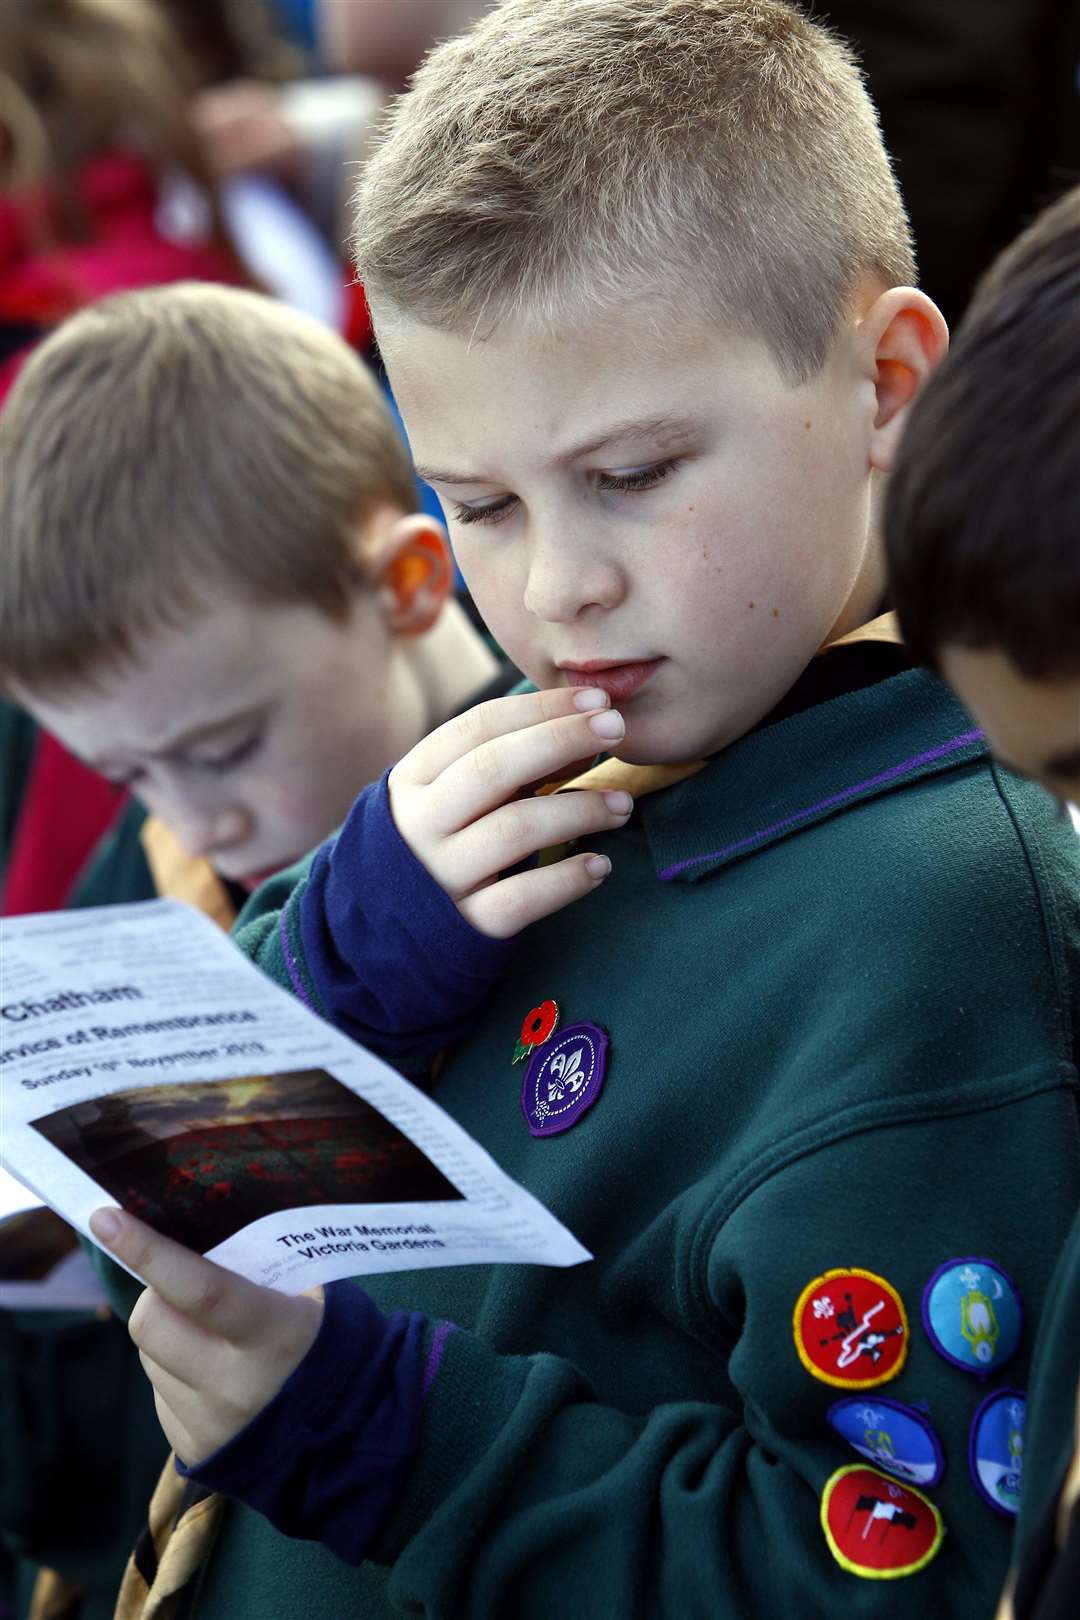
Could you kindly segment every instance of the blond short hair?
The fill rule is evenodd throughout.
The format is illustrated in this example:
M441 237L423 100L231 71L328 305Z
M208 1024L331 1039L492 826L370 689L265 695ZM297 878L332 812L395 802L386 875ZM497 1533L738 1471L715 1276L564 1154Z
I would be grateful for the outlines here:
M28 360L0 416L0 678L29 686L75 684L130 658L136 638L161 626L182 624L225 589L262 603L307 603L340 618L362 579L356 553L356 527L381 505L409 512L417 504L409 457L376 382L356 353L322 324L256 292L192 283L117 295L79 313L59 328Z
M869 277L886 286L910 283L915 273L909 228L875 114L853 55L839 39L781 0L506 0L465 34L434 49L391 110L381 146L361 177L356 200L355 258L379 317L399 312L435 327L472 334L507 318L550 326L639 294L688 305L760 337L789 374L808 377L821 365L860 285Z

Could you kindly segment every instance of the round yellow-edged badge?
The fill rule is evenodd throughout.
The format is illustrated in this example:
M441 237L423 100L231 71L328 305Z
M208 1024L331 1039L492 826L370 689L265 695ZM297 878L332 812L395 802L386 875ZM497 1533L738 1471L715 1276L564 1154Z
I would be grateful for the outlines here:
M912 1575L925 1566L938 1554L945 1532L942 1516L934 1504L921 1492L863 1464L840 1467L827 1482L822 1495L820 1519L832 1555L845 1570L864 1579L887 1580Z
M880 1385L897 1376L906 1359L909 1332L906 1312L898 1291L882 1277L860 1268L837 1268L814 1279L801 1291L793 1315L794 1343L801 1362L814 1377L837 1388L860 1389Z

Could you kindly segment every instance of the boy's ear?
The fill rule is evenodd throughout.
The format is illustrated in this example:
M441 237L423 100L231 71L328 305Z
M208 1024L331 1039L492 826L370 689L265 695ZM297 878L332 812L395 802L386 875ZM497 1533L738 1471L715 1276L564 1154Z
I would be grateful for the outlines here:
M859 366L874 382L876 405L869 446L870 465L881 472L890 469L913 400L948 348L948 329L943 316L932 301L921 291L911 288L892 288L875 299L859 322L857 337Z
M375 585L383 600L387 623L392 632L399 635L419 635L433 627L453 589L454 577L452 559L445 531L436 519L425 514L396 517L384 527L378 539L374 556L368 557Z

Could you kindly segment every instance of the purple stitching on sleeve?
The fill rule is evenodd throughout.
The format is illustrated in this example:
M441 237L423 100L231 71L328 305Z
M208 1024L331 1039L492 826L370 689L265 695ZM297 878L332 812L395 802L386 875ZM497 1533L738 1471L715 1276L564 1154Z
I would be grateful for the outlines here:
M455 1324L441 1320L436 1326L422 1380L421 1399L426 1398L440 1368L447 1339L455 1329Z
M660 881L669 881L689 867L727 858L818 813L831 808L875 787L880 786L948 754L982 740L984 733L977 729L962 734L935 748L912 757L874 776L847 788L716 851L687 858L663 869L659 874Z
M288 903L281 910L279 921L280 940L285 961L294 993L309 1010L315 1011L305 986L289 939L286 919L288 908Z

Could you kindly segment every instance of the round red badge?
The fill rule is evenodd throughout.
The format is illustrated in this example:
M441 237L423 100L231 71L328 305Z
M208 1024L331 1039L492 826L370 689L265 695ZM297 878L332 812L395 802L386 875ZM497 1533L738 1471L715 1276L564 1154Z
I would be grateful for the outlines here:
M556 1002L549 999L532 1008L523 1021L515 1047L512 1060L514 1064L531 1055L536 1046L544 1044L554 1032L559 1022L559 1010Z
M792 1319L796 1349L803 1364L814 1377L836 1387L859 1389L882 1384L899 1374L907 1355L908 1331L907 1316L899 1294L884 1278L856 1267L831 1270L809 1283L799 1296Z
M913 1574L930 1562L940 1548L945 1527L938 1509L922 1493L868 1467L859 1464L842 1467L830 1477L823 1492L820 1519L831 1552L841 1567L862 1578L885 1580Z
M559 1010L555 1001L548 999L541 1003L527 1014L520 1031L519 1039L524 1046L540 1045L548 1040L558 1024Z

